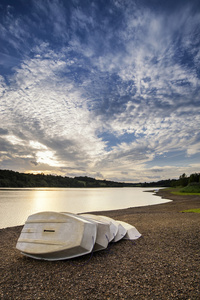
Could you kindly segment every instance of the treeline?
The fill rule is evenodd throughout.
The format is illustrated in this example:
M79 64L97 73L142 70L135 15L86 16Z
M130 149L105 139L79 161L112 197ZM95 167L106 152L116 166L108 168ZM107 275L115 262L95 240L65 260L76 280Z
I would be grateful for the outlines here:
M171 187L177 180L174 179L170 180L172 179L168 179L166 180L162 180L155 182L151 182L147 183L147 182L142 183L134 184L134 186L141 187Z
M31 174L21 173L9 170L0 170L0 187L19 187L17 188L24 187L64 187L62 188L69 187L122 187L133 186L132 184L103 180L98 180L85 176L75 177L73 178L53 175L35 174Z
M200 173L195 173L188 176L184 173L178 178L180 179L170 179L157 181L149 182L138 183L136 184L133 183L134 186L141 187L185 187L189 185L193 186L194 185L200 185Z
M124 183L117 182L105 180L99 180L89 177L85 176L81 176L79 177L75 177L75 179L85 187L121 187L128 186L129 184L127 185Z
M180 186L184 187L190 185L196 185L200 184L200 173L194 173L189 176L187 176L184 172L174 184L176 185L174 186Z
M189 176L185 176L187 175L184 173L179 177L179 180L177 180L176 185L182 187L180 190L180 192L185 193L200 193L200 173L194 173Z
M90 177L84 176L75 177L73 178L53 175L35 174L31 174L21 173L9 170L0 170L0 187L64 187L82 187L80 188L89 187L174 187L179 186L183 187L190 186L200 186L200 173L194 173L187 177L185 173L180 176L179 179L170 179L147 183L148 182L140 183L127 183L117 182L105 180L98 180Z

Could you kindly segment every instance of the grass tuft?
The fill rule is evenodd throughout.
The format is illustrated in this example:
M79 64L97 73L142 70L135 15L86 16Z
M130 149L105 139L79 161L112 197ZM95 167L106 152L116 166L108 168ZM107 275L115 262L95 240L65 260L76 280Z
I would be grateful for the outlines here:
M200 208L196 208L198 209L192 209L181 211L185 213L185 212L188 213L186 212L191 213L200 213Z

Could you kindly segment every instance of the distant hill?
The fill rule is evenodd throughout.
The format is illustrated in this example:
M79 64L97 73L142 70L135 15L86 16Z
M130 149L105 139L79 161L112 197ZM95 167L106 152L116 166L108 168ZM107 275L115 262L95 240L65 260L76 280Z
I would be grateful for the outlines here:
M160 181L156 183L127 183L117 182L105 180L98 180L90 177L84 176L74 177L74 178L59 176L52 175L36 174L31 174L21 173L9 170L0 170L0 187L77 187L82 188L87 187L100 187L98 188L105 187L141 187L146 186L144 187L159 186L169 186L170 181Z
M81 188L88 187L119 187L136 186L133 184L116 182L112 181L102 180L98 180L86 176L74 177L74 178L59 176L52 175L36 174L31 174L21 173L9 170L0 170L0 187L61 187L77 187Z
M182 186L186 186L194 182L200 182L200 173L196 173L192 174L188 177L184 174L180 176L178 180L174 179L160 180L161 181L146 183L148 182L138 183L129 183L119 182L104 180L100 180L85 176L74 177L74 178L53 175L35 174L31 174L21 173L9 170L0 170L0 187L64 187L77 187L82 188L86 187L88 188L97 187L101 188L102 187L159 187Z

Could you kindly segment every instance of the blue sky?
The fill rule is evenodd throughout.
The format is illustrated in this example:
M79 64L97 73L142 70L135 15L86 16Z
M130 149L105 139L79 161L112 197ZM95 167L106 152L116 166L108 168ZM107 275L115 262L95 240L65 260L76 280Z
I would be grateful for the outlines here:
M63 175L71 177L85 175L97 178L129 182L152 181L171 178L177 178L183 173L189 174L200 171L200 2L195 0L160 1L156 0L100 0L96 1L76 0L65 1L57 0L1 0L0 9L0 168L24 172L39 172Z

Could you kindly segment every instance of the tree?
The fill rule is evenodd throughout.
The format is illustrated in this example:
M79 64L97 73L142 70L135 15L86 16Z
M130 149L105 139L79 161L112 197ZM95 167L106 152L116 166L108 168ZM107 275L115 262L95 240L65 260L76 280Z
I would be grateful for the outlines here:
M182 186L187 186L189 181L188 178L184 172L179 178L179 184Z
M196 182L200 182L200 173L193 173L195 174L191 174L189 178L189 183Z

